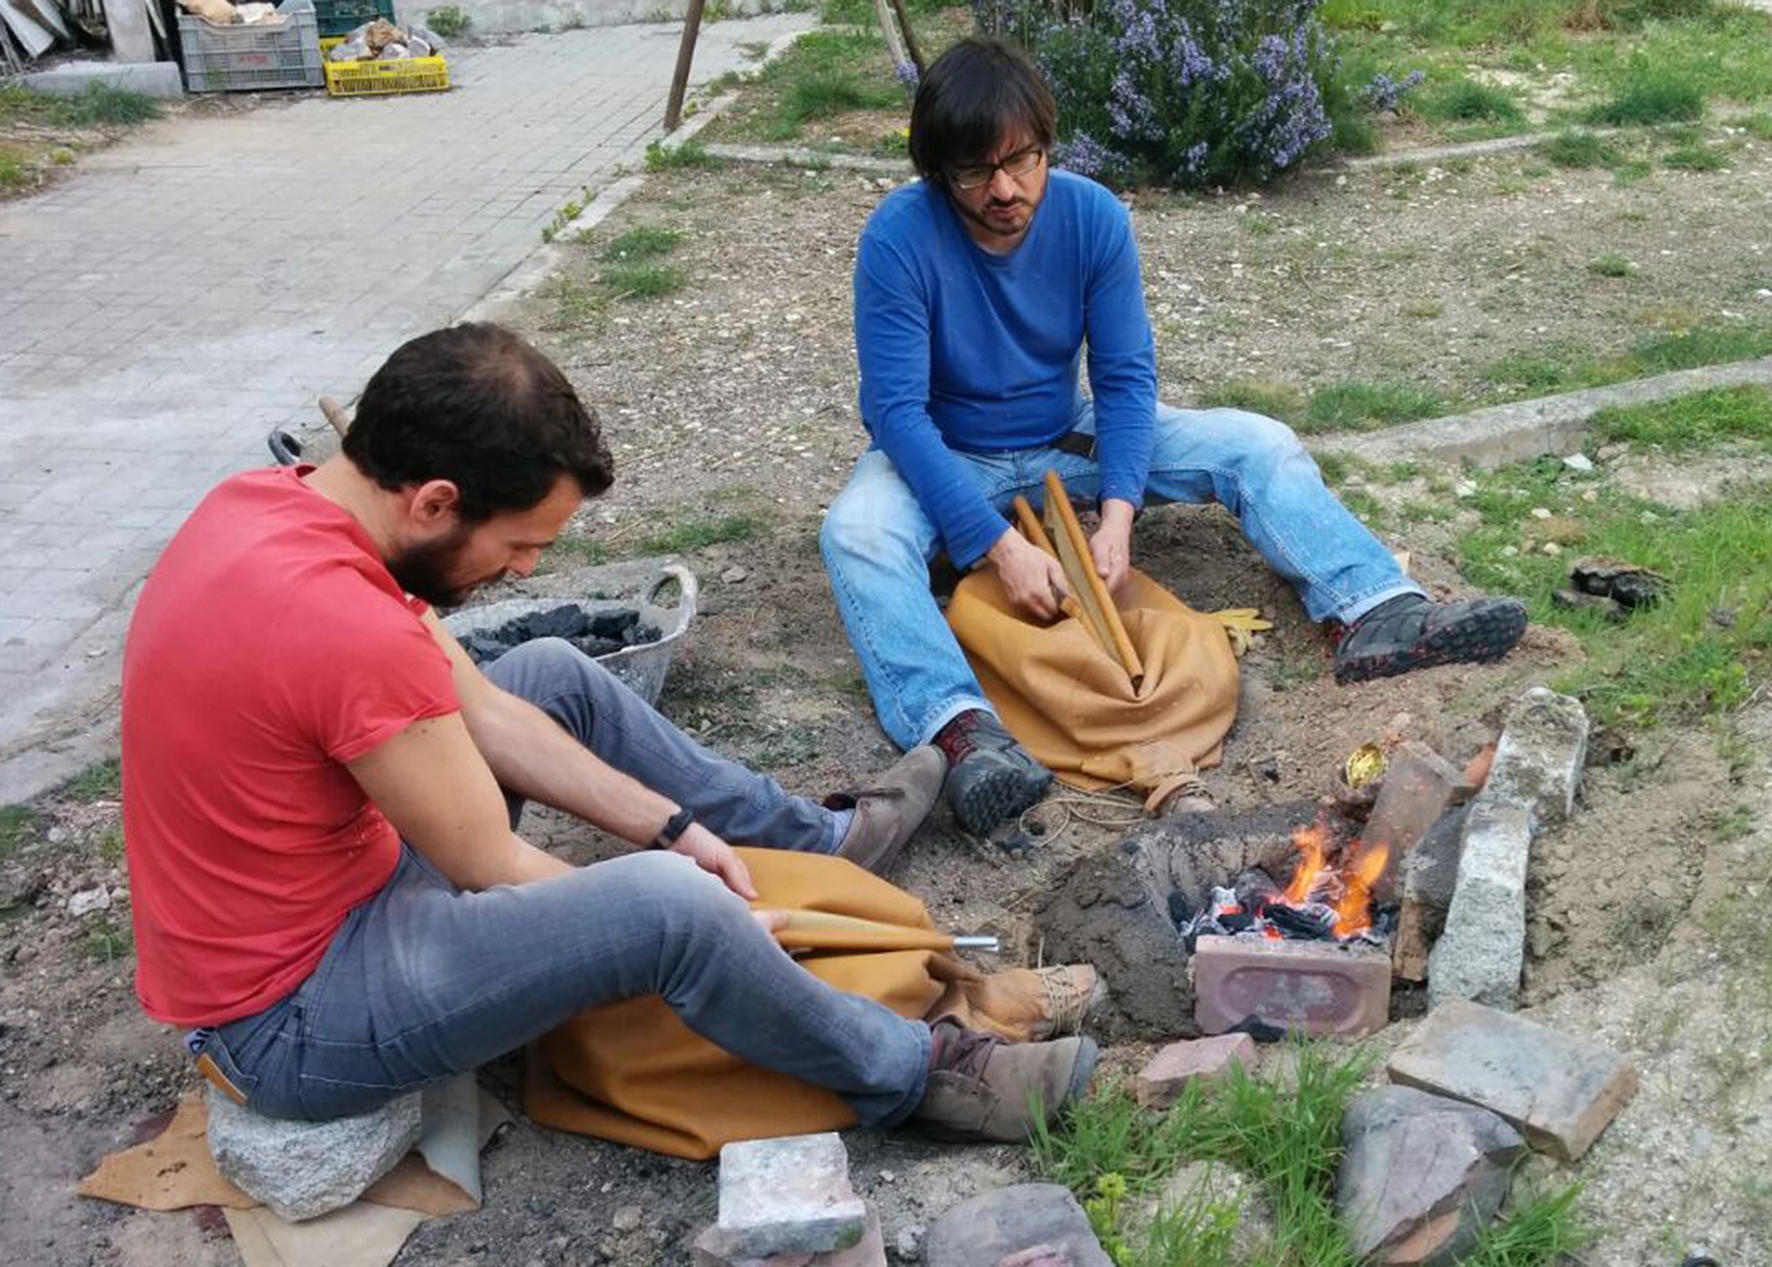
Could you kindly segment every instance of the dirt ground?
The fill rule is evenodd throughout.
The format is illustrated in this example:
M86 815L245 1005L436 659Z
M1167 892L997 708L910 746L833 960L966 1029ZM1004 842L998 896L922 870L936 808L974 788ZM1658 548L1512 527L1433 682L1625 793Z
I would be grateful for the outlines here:
M757 532L687 554L703 585L700 613L665 688L663 711L717 749L771 771L792 789L823 794L886 764L896 755L873 719L817 558L818 518L861 448L848 310L853 239L883 189L853 174L749 168L658 174L513 322L554 354L602 415L617 458L617 487L583 513L578 535L624 553L660 530L713 516L750 515ZM1412 172L1316 176L1260 198L1141 198L1136 211L1167 399L1186 405L1203 384L1256 375L1303 383L1403 377L1459 393L1494 359L1563 339L1600 351L1626 347L1660 324L1772 315L1754 289L1772 284L1772 145L1744 148L1732 172L1658 176L1621 188L1605 173L1523 175L1532 160L1510 156ZM1630 1052L1643 1076L1637 1098L1577 1168L1596 1241L1580 1260L1595 1267L1673 1263L1700 1246L1731 1267L1772 1265L1772 966L1772 778L1763 759L1772 730L1772 701L1760 694L1730 725L1594 736L1579 815L1535 846L1529 900L1528 1015ZM115 804L43 800L0 871L0 1202L8 1260L36 1264L230 1264L238 1259L215 1218L138 1213L71 1197L76 1179L195 1081L170 1032L141 1018L129 989L125 884L114 854ZM1461 758L1494 733L1506 703L1580 653L1568 635L1540 627L1500 666L1440 669L1349 689L1332 684L1326 639L1219 510L1165 508L1142 520L1135 548L1143 568L1195 607L1257 606L1277 624L1244 662L1243 701L1224 764L1203 776L1214 803L1231 810L1320 796L1351 749L1391 735L1424 739ZM485 1156L486 1210L421 1226L398 1261L409 1264L678 1264L715 1209L715 1169L538 1130L519 1117ZM963 836L939 809L892 878L923 897L944 927L1004 934L1009 963L1036 957L1027 906L1076 859L1114 847L1120 831L1075 820L1027 856ZM1028 1175L1023 1149L936 1147L910 1136L848 1134L857 1188L880 1206L896 1261L913 1262L921 1228L960 1198ZM687 288L662 300L587 308L602 242L638 222L681 227ZM1460 593L1447 525L1420 524L1391 542L1435 592ZM610 842L552 813L531 814L529 833L576 862L604 855ZM530 589L570 592L583 556L566 544ZM1605 249L1639 262L1628 279L1599 279L1585 265ZM516 1058L487 1069L485 1082L520 1111ZM1649 453L1605 465L1647 486L1668 469ZM105 885L113 910L73 917L67 899ZM1151 1048L1131 1043L1109 1050L1109 1069L1133 1070ZM1383 502L1432 496L1418 485L1368 487ZM1373 1041L1386 1050L1410 1028L1403 1020Z

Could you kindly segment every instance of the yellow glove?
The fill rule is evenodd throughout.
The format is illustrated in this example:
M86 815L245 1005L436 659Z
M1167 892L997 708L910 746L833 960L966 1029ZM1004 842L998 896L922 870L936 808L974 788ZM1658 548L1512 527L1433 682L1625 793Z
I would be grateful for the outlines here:
M1234 654L1240 658L1250 649L1252 633L1270 630L1273 626L1271 621L1260 618L1259 609L1242 608L1221 610L1209 614L1223 625L1233 647Z

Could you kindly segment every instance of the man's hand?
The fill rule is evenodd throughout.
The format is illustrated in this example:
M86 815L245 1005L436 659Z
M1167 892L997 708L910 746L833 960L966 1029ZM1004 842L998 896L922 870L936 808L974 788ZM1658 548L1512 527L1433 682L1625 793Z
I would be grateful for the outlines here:
M1059 600L1068 593L1062 569L1057 560L1026 540L1011 527L992 546L986 556L997 570L1001 585L1012 606L1043 620L1054 620L1059 613Z
M690 858L702 869L718 876L730 890L748 901L758 897L747 868L731 846L699 823L692 823L670 847L670 851Z
M1099 525L1091 540L1091 551L1097 572L1102 578L1110 594L1116 594L1127 578L1130 567L1130 541L1134 512L1132 504L1117 498L1102 502Z

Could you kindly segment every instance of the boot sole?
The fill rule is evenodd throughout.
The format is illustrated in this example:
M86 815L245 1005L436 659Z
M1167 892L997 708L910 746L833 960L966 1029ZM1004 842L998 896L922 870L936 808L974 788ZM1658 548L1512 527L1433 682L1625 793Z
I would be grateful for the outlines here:
M1521 640L1527 623L1525 609L1518 605L1499 607L1429 635L1418 647L1388 655L1364 657L1335 665L1335 680L1342 684L1380 679L1424 668L1456 663L1491 663L1501 659Z
M1020 815L1043 798L1052 780L1050 773L1034 780L1014 769L1002 769L979 781L951 802L955 817L964 831L975 836L984 836L1000 823Z

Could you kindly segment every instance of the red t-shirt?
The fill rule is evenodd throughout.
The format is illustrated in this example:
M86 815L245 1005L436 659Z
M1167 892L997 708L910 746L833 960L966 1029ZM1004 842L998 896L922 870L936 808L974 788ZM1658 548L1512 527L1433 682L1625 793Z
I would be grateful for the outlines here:
M347 913L386 883L399 857L398 835L344 766L421 719L458 710L448 659L420 620L426 606L405 596L357 520L299 479L311 466L250 472L229 478L210 493L176 534L146 582L133 617L124 657L122 709L123 812L137 950L137 995L150 1017L181 1025L215 1024L253 1014L292 992L312 971Z

